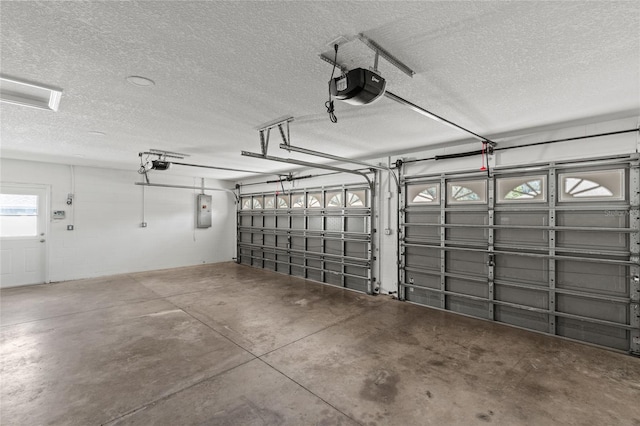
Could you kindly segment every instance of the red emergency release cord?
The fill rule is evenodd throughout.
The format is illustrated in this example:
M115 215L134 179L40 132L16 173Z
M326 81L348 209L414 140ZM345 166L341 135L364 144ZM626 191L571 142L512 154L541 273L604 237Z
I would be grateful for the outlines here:
M485 158L486 146L487 146L486 142L483 142L482 145L482 150L481 154L482 160L482 165L480 169L482 171L488 170L487 169L485 166Z

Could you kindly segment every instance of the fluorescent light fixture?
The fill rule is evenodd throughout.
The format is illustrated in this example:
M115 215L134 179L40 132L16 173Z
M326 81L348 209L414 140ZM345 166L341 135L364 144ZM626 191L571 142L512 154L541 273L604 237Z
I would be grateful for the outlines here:
M0 76L0 101L12 104L54 111L58 111L60 101L62 93L62 89L41 85L4 76Z

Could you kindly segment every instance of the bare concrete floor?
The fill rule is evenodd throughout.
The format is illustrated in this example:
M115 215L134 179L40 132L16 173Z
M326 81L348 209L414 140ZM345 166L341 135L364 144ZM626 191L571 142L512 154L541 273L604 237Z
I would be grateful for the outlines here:
M487 425L640 425L640 359L584 345L391 300L387 295L374 297L235 264L224 263L4 290L0 292L1 374L0 424L5 425L88 425L107 424L166 425Z

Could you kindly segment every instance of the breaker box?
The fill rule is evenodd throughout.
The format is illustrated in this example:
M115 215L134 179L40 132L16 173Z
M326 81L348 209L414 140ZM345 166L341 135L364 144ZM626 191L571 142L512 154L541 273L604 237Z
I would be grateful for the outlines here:
M200 194L197 197L196 216L197 220L196 222L197 228L207 228L211 227L211 206L212 198L210 195Z

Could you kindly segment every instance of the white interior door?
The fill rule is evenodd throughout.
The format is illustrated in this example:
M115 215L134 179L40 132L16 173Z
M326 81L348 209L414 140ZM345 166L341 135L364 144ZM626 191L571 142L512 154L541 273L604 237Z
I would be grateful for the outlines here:
M46 278L47 202L47 188L43 187L2 184L0 190L0 284L1 288L45 283Z

